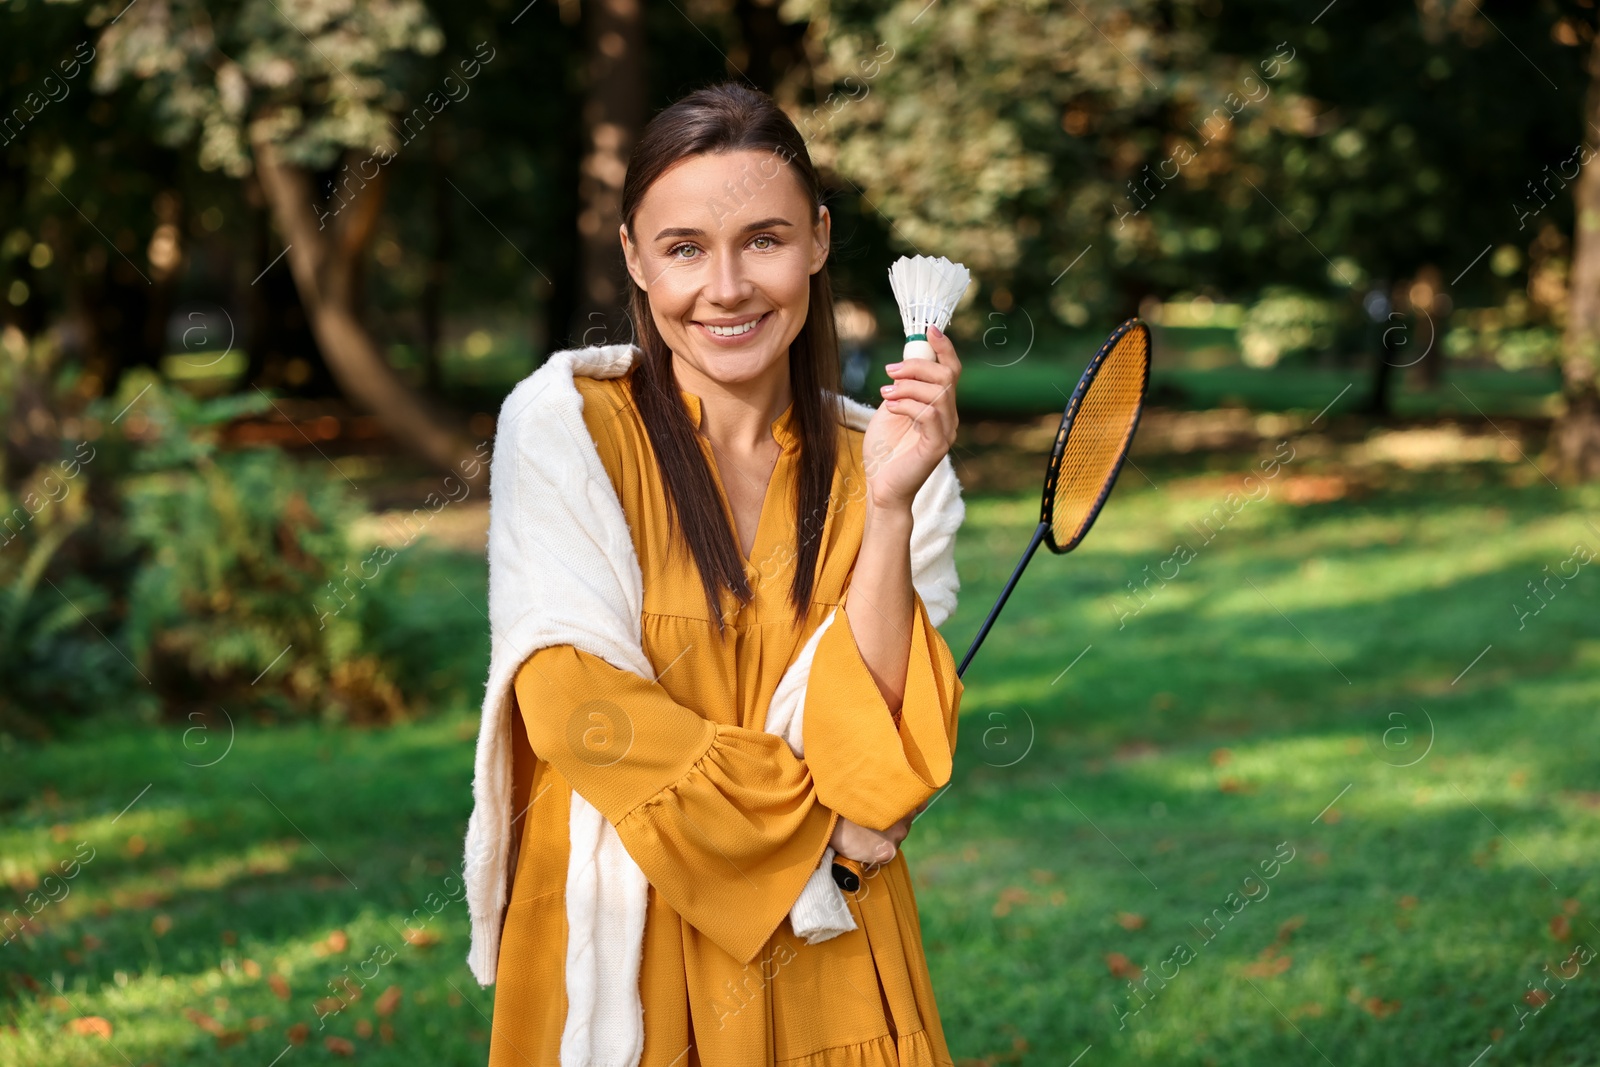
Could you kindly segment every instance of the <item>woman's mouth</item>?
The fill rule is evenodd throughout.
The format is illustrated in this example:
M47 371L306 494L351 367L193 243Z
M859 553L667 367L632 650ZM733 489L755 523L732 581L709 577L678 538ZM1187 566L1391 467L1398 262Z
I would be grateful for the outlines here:
M694 325L701 329L704 335L721 345L735 345L744 343L760 332L773 314L769 311L756 316L724 319L717 322L695 321Z

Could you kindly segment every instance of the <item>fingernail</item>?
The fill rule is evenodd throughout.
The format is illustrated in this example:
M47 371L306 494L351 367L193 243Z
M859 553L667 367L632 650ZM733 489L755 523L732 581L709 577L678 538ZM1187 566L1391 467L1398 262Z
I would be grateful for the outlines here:
M880 387L880 392L885 395L889 394L893 389L893 385L884 385Z
M886 365L886 371L892 371L900 368L903 364L902 362L898 361Z
M942 337L943 335L942 331L936 326L930 325L928 331L931 336L937 336Z

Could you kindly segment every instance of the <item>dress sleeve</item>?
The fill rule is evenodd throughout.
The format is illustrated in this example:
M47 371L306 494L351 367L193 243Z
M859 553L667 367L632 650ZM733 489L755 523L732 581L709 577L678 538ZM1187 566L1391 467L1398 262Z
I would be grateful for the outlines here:
M949 781L956 742L959 703L963 688L950 650L930 620L922 597L914 591L911 643L904 695L898 720L890 711L859 650L842 604L818 643L805 698L803 729L805 756L821 803L853 822L880 831L890 828Z
M574 790L605 816L662 900L714 943L743 964L751 961L774 934L817 866L834 831L837 815L820 803L807 764L776 734L719 724L674 701L662 686L567 643L536 650L519 669L514 686L532 750L562 773Z

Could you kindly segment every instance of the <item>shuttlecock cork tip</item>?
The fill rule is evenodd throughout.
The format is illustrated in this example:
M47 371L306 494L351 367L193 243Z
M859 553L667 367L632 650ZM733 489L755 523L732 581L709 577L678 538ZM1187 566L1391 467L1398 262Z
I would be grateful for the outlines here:
M929 327L944 330L970 283L970 273L964 266L942 257L902 257L889 267L890 283L899 308L907 342L904 355L909 358L933 358L933 352L926 339Z

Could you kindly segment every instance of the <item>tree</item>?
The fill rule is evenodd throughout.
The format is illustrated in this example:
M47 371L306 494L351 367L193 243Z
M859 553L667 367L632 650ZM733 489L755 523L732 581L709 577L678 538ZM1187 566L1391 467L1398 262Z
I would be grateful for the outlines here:
M1552 442L1559 469L1565 477L1584 481L1600 478L1600 396L1595 379L1600 362L1600 165L1589 163L1582 168L1573 186L1574 228L1570 291L1562 366L1565 407L1553 429ZM1585 24L1588 87L1584 102L1585 142L1589 128L1600 131L1600 34Z
M450 103L437 89L407 111L400 87L410 64L441 49L442 35L419 0L351 4L336 0L202 2L198 0L147 0L116 15L98 6L88 15L91 25L105 24L97 43L96 88L108 91L127 81L143 83L168 144L195 144L201 166L240 179L255 175L287 250L286 257L318 345L335 379L352 400L376 414L395 438L443 468L472 469L475 485L487 480L487 469L472 461L468 438L405 386L384 358L363 319L362 267L382 209L390 162ZM316 188L315 173L339 163L330 191ZM460 59L464 78L488 57L478 51Z

